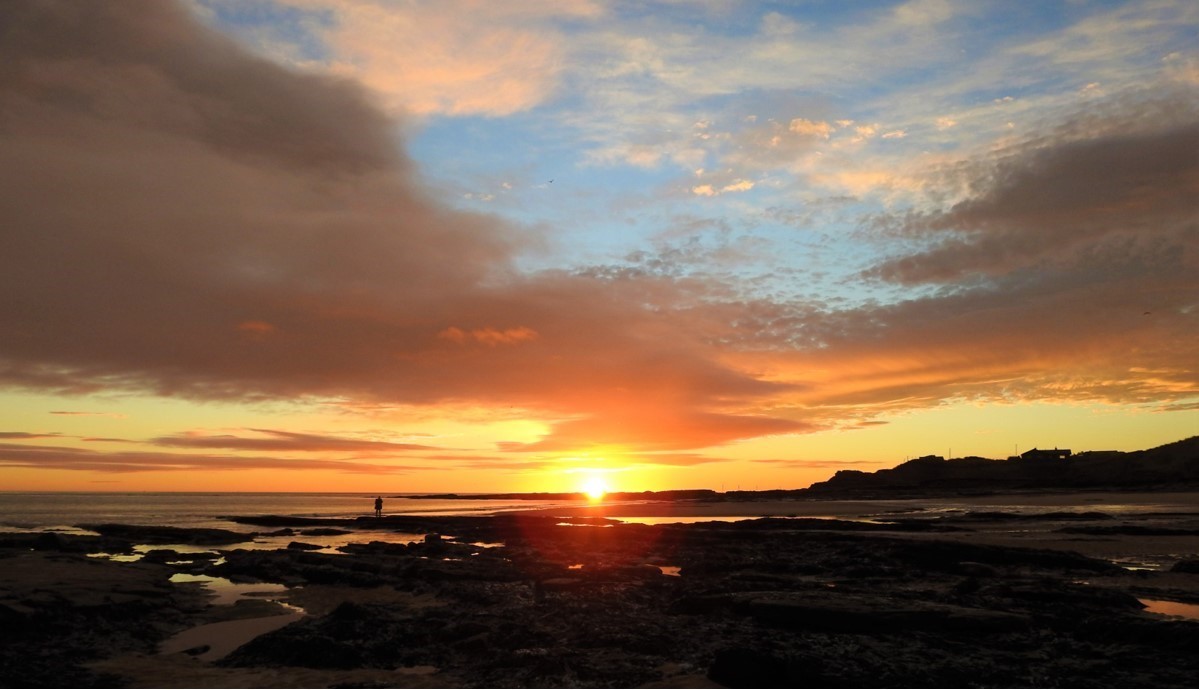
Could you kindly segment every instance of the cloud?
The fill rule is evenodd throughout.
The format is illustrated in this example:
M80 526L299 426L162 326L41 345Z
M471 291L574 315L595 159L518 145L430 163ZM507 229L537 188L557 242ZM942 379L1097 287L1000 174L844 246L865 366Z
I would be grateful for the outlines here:
M398 111L423 115L435 114L503 116L535 107L551 96L557 87L569 40L555 25L558 20L588 20L602 14L601 5L590 0L571 0L562 2L480 3L453 0L407 3L402 9L386 2L330 0L281 0L311 10L332 15L319 34L330 53L330 71L350 76L373 90L386 104Z
M751 462L784 467L790 469L841 469L852 466L883 467L883 462L867 460L822 460L814 459L810 460L798 459L756 459Z
M768 17L747 36L684 32L649 41L660 24L582 39L576 55L616 55L594 63L609 81L579 102L589 115L573 122L613 150L686 166L691 194L769 190L767 170L783 169L806 183L853 190L953 188L858 232L858 247L890 255L854 277L888 296L847 308L743 296L745 287L696 270L697 257L761 250L729 237L709 244L672 243L661 256L618 266L521 273L522 253L542 239L493 216L456 211L435 198L398 145L396 123L374 105L375 94L346 78L289 69L253 56L172 4L48 3L0 5L0 218L0 326L0 383L58 392L128 391L199 399L333 401L362 406L446 404L517 407L549 425L543 439L502 444L504 452L558 453L601 446L688 462L690 450L763 436L809 432L877 413L963 399L1098 399L1184 406L1197 389L1195 366L1194 96L1137 93L1096 96L1086 112L1060 126L1050 121L1028 141L986 142L996 157L957 163L923 177L887 158L846 163L851 149L906 147L951 107L921 102L919 115L891 121L872 112L831 113L815 98L748 119L743 111L722 120L679 106L756 90L794 90L844 82L864 40L897 50L872 83L930 60L927 38L954 18L952 5L907 5L866 27L842 27L826 35L782 17ZM252 429L247 433L166 436L156 440L169 447L239 451L424 453L419 445ZM79 467L319 466L316 460L178 453L103 453L27 447L9 450L8 461ZM534 80L470 97L424 91L416 74L412 94L431 111L496 114L540 104L557 85ZM523 6L487 6L470 36L520 38ZM535 70L566 44L529 36L528 66ZM456 5L426 25L430 40L467 19ZM346 4L338 31L360 25L378 6ZM507 61L514 46L483 44L454 69L492 54ZM850 141L912 130L903 142ZM383 27L362 49L377 51L388 35ZM595 113L621 113L622 120L597 124ZM716 65L720 52L746 58ZM383 68L366 58L360 74ZM482 24L502 13L495 33Z
M722 445L737 440L775 434L801 433L812 430L810 425L800 422L762 416L691 412L658 407L654 409L641 408L603 416L569 420L554 424L546 437L533 443L500 443L501 449L512 452L554 452L593 447L618 446L631 451L651 451L674 450Z
M215 435L193 432L155 438L149 442L155 445L184 448L222 449L263 451L340 452L366 453L376 455L397 452L443 450L437 447L427 445L369 440L265 429L248 429L261 436L251 437L225 434Z
M940 211L899 215L894 221L908 252L877 263L862 276L911 288L936 287L922 296L839 311L797 313L788 341L799 349L780 355L777 365L796 372L811 386L796 397L819 409L838 406L842 415L856 405L877 410L923 407L950 399L1090 401L1166 406L1199 395L1199 375L1190 346L1199 336L1199 289L1195 192L1199 187L1199 132L1192 98L1155 103L1119 101L1069 120L1027 144L1015 145L990 162L978 161L963 172L970 196ZM775 322L789 312L775 306Z
M85 411L60 411L51 411L48 413L52 415L69 416L99 416L120 419L127 418L127 415L119 413L89 412Z
M789 422L720 412L787 388L734 369L687 323L705 316L676 306L690 302L690 286L659 278L516 272L513 258L538 239L492 216L453 211L432 197L398 146L396 124L373 106L369 95L349 80L288 69L249 54L172 4L46 3L0 7L0 107L6 115L0 135L0 212L4 221L0 271L0 381L9 386L61 392L127 391L202 399L331 399L416 405L456 402L514 405L554 418L588 418L606 441L673 448L794 428ZM610 416L643 399L647 388L682 412L643 406L639 424L621 428ZM717 427L691 439L690 423Z
M825 139L829 138L834 129L828 122L815 122L802 118L794 118L789 124L787 128L790 132L803 136L810 136Z
M703 464L731 462L731 458L714 457L692 453L644 453L627 458L631 462L643 465L654 465L680 467L689 467Z
M504 345L512 345L528 341L535 340L538 336L537 332L527 327L518 327L503 329L498 329L487 327L467 331L456 327L450 327L437 334L439 338L462 344L472 341L489 346Z
M1183 112L1147 131L1135 120L1112 122L1101 135L1030 148L996 164L986 177L973 183L983 191L945 211L913 220L907 228L910 233L928 232L945 238L929 250L882 263L871 272L879 277L906 283L954 281L973 274L999 275L1047 261L1058 265L1087 259L1078 255L1093 252L1106 243L1123 240L1142 245L1150 240L1167 241L1186 252L1185 235L1195 233L1195 193L1199 186L1199 127L1192 118L1199 110L1185 103L1174 104Z
M429 469L425 467L337 460L309 459L263 456L247 456L141 452L104 452L71 447L40 446L0 443L0 467L74 470L115 473L157 471L278 470L329 470L350 473L380 474L403 473Z
M721 192L724 193L746 191L751 190L755 186L753 182L746 180L738 180L722 187Z

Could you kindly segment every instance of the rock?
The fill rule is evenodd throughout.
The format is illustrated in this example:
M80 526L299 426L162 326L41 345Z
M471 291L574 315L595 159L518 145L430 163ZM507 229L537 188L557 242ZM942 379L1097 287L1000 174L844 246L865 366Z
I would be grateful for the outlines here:
M287 635L271 633L252 640L218 662L221 666L291 666L320 669L350 669L360 667L363 661L361 653L354 645L319 634L292 633Z
M133 544L126 540L97 536L43 532L41 533L0 533L0 549L10 549L48 551L59 551L69 553L112 553L127 554L133 552Z
M708 678L724 686L732 688L774 688L819 687L826 684L819 660L805 660L777 656L757 649L739 647L720 650L716 654L708 672Z
M59 534L49 533L41 533L36 539L33 544L34 550L47 551L53 551L62 550L63 542Z
M287 546L288 549L294 550L311 551L323 549L324 547L319 545L295 541L291 541Z
M958 564L958 570L963 574L974 578L983 577L989 578L997 576L998 572L996 568L985 564L967 561L963 561Z
M177 543L199 545L225 545L251 541L254 535L215 528L185 528L162 526L141 526L104 523L106 524L84 524L77 527L99 533L104 536L126 539L141 543L154 544L168 544Z
M185 562L193 564L203 561L212 561L217 559L221 556L214 552L192 553L181 553L171 549L153 549L144 553L142 557L142 561L153 563L176 563Z
M743 599L749 615L768 623L794 629L876 633L921 630L940 632L1007 632L1027 629L1031 621L1027 615L925 602L883 598L865 598L830 595L817 596L794 593L766 593Z
M1186 559L1184 560L1180 560L1171 567L1171 572L1190 573L1199 574L1199 559Z
M182 650L182 653L191 656L199 656L204 654L211 650L211 646L206 644Z

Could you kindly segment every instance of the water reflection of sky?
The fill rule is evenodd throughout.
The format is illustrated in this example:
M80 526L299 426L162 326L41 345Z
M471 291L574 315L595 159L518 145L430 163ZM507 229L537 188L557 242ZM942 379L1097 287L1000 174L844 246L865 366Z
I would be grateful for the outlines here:
M692 524L706 522L734 522L767 518L781 519L836 520L848 522L857 522L877 524L883 524L887 521L872 517L825 515L757 515L743 516L666 516L644 517L630 517L624 516L612 518L624 523L652 525L671 524Z
M344 554L338 548L352 543L365 544L374 541L397 544L404 544L424 541L425 534L378 531L356 531L348 534L312 536L302 534L271 536L260 536L251 541L215 546L198 545L177 543L165 544L136 544L132 554L93 553L88 555L92 557L124 562L132 562L140 560L147 552L155 550L171 550L181 554L198 554L209 553L215 555L222 551L243 550L271 550L286 549L291 542L298 542L320 546L312 552L340 555Z
M1199 604L1194 604L1163 600L1141 599L1141 603L1145 604L1146 608L1146 612L1169 616L1180 617L1199 620Z
M316 552L340 554L338 548L352 543L363 544L375 541L393 544L402 544L425 541L425 533L404 533L387 531L358 530L342 535L305 535L298 532L294 535L280 536L259 536L254 541L222 548L229 550L240 548L251 550L266 550L285 549L292 541L323 547Z
M188 583L197 583L215 595L212 604L218 606L235 604L238 600L248 598L263 598L273 601L296 611L301 611L296 607L286 604L268 596L288 591L287 587L281 584L264 582L256 583L235 583L226 578L204 575L197 575L182 573L177 573L171 576L170 581L177 584Z

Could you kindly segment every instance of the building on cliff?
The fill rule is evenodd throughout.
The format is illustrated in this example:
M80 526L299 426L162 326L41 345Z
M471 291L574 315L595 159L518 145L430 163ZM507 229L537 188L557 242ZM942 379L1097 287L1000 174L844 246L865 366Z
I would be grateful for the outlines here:
M1034 448L1021 454L1020 458L1026 460L1032 460L1036 461L1043 460L1060 460L1068 458L1072 455L1071 449L1063 449L1043 450Z

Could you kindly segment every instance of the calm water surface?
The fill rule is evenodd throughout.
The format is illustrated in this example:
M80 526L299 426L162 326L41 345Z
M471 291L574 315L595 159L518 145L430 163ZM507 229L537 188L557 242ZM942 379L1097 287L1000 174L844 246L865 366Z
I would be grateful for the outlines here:
M224 520L222 516L271 514L304 517L350 518L373 514L374 495L359 493L260 493L172 492L121 493L105 492L0 492L0 530L48 530L77 531L75 525L108 522L128 524L223 528L245 531L251 528ZM1092 494L1004 496L957 499L854 501L789 501L786 512L797 516L871 520L895 515L926 516L967 511L990 510L1020 513L1035 513L1059 510L1104 512L1119 517L1143 516L1154 513L1199 513L1199 493L1098 493ZM385 496L384 514L431 515L484 515L503 511L561 508L565 515L588 504L584 501L490 500L454 500ZM619 520L651 524L746 519L754 515L722 515L715 513L701 517L673 517L629 516Z
M75 525L93 523L112 523L185 527L211 527L246 531L247 527L222 519L222 516L255 515L279 515L304 517L349 518L373 514L374 495L355 493L209 493L157 492L116 493L104 492L0 492L0 529L10 531L15 529L76 531ZM501 511L581 505L578 501L534 501L456 500L385 497L384 514L439 515L488 514Z

